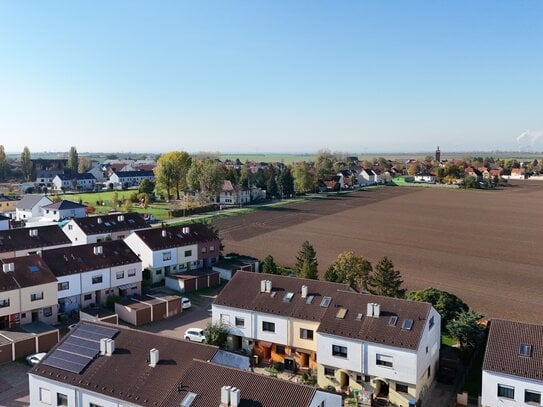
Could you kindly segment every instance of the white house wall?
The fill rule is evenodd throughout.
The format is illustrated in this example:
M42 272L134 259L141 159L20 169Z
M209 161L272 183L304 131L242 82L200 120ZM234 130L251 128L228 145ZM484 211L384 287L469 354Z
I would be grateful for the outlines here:
M113 267L112 266L110 275L111 287L117 287L121 285L128 284L135 284L142 281L142 269L141 262L125 265ZM125 272L124 273L124 277L119 279L117 277L117 272L121 271ZM131 277L128 277L129 271L134 271L135 275Z
M86 236L79 226L75 223L76 222L72 220L62 227L63 232L66 234L71 241L73 245L82 245L87 244L87 240Z
M229 334L253 339L256 337L256 333L254 329L253 319L254 317L252 312L245 310L214 305L212 305L212 322L217 323L220 321L228 321L227 323L229 330ZM236 317L244 319L244 327L235 327L235 321Z
M417 352L417 377L420 377L427 372L428 366L432 366L431 369L433 368L432 377L435 372L436 363L439 357L439 352L441 341L441 318L435 309L431 308L428 320L426 321L422 337L419 344L419 348ZM434 323L431 329L429 323L433 316Z
M87 293L96 291L106 289L111 287L110 274L109 269L100 269L81 273L81 285L82 293ZM94 284L92 282L92 278L100 275L102 276L102 282Z
M259 313L255 313L255 321L256 339L286 345L288 340L288 334L287 330L288 326L288 318L284 317L280 317L270 314ZM275 325L275 332L268 332L262 330L262 324L264 321L274 323Z
M140 259L142 262L142 268L148 268L152 267L153 259L153 251L134 233L129 234L124 240L124 241L130 248Z
M62 244L60 245L51 246L43 247L39 247L28 249L15 251L15 255L12 257L20 257L25 256L29 254L34 254L39 251L43 250L47 250L59 248L69 247L72 245L70 244Z
M8 307L4 307L0 308L0 316L7 316L11 314L19 313L21 311L20 294L19 289L14 289L16 290L4 291L0 292L0 302L4 300L9 300L10 305Z
M177 252L176 248L167 249L153 252L152 257L151 268L160 268L168 266L173 266L178 264L177 259ZM164 260L164 255L168 255L170 259L168 260Z
M362 345L361 341L325 334L317 332L316 338L317 344L317 361L319 364L352 371L360 372L364 372L362 369L363 364ZM333 345L343 346L347 348L347 358L332 355L332 351Z
M78 296L82 294L81 287L81 276L78 272L78 274L69 275L65 276L61 276L57 277L58 283L68 282L69 286L68 290L58 290L58 298L60 299L69 297Z
M181 265L191 262L197 262L198 260L198 245L196 244L192 244L194 245L190 245L179 247L177 249L177 255L178 263L176 264L183 264ZM186 250L191 252L190 256L185 256L185 254Z
M389 347L382 345L368 343L364 345L365 363L367 374L392 380L416 385L418 377L414 368L417 364L417 355L415 351L403 350L399 348ZM376 364L377 354L387 356L391 358L393 362L393 368Z
M482 376L482 397L481 399L483 407L492 407L496 406L505 407L521 406L534 405L534 404L525 403L524 400L526 390L543 394L543 381L537 381L493 372L483 371ZM498 384L508 386L514 388L514 400L501 397L498 397Z

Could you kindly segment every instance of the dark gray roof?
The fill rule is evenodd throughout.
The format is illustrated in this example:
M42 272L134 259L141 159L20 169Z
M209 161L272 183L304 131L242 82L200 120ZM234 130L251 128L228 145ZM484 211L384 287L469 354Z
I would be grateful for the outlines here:
M495 319L490 321L490 326L484 360L483 365L483 370L535 380L539 382L543 382L543 326L519 322ZM521 344L527 345L531 346L529 356L522 356L519 352Z
M54 275L39 255L29 255L27 256L17 257L2 259L0 261L2 265L2 270L0 270L0 291L7 291L15 289L35 286L55 282L57 281ZM10 272L3 272L3 264L14 263L14 271Z
M24 250L46 248L50 246L67 245L72 243L59 226L53 225L49 226L45 226L33 228L23 228L0 231L0 253L18 250ZM36 230L37 236L31 236L31 230Z
M117 214L93 216L73 219L72 221L76 223L86 235L102 234L107 233L127 231L150 228L150 226L139 213L122 213L121 214Z
M44 209L61 210L76 209L85 208L85 206L68 200L61 200L61 201L50 204L43 207Z
M143 177L141 176L150 177L154 177L154 172L152 171L145 170L142 170L138 171L121 171L114 173L120 178L124 178Z
M18 209L25 210L29 210L33 208L41 199L45 197L45 195L42 195L35 194L31 195L26 195L16 204L16 208ZM51 203L53 202L50 199L46 197Z
M72 180L91 179L95 179L94 175L91 173L66 173L62 174L57 174L57 175L61 180L65 181L65 180L69 181Z
M135 234L153 251L185 246L192 244L210 242L219 240L215 232L205 225L200 223L196 223L182 226L173 226L165 228L156 228L136 231ZM188 229L188 233L183 233L183 231Z

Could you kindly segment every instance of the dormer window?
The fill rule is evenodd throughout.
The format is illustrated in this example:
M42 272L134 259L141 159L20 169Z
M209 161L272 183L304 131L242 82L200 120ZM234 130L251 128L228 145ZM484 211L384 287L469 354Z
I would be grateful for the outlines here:
M520 345L519 350L519 355L522 356L527 357L531 357L532 351L532 345L523 343L523 344Z

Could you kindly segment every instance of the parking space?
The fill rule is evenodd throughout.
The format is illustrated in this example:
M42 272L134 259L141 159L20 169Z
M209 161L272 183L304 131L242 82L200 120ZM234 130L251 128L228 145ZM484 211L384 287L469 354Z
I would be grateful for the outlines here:
M31 368L22 362L11 362L6 364L0 365L0 405L7 407L20 407L29 405L29 396L28 377L27 373Z

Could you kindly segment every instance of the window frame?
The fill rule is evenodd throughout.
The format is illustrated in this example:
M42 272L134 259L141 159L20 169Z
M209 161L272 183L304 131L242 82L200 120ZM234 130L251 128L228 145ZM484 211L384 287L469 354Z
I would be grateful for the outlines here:
M348 348L347 346L332 344L332 356L347 359L348 357Z
M266 321L262 321L262 331L264 332L268 332L275 333L275 323L273 322Z
M236 316L235 319L235 326L239 328L244 328L245 326L245 318Z
M300 328L300 339L309 340L314 340L314 331L310 329L304 328Z
M512 386L505 385L498 383L497 386L497 396L498 398L502 398L514 400L515 398L515 388Z
M527 404L531 404L539 406L541 405L541 392L533 391L534 390L525 389L524 394L524 402ZM529 394L535 396L539 396L537 397L538 399L536 400L527 400L528 393Z

